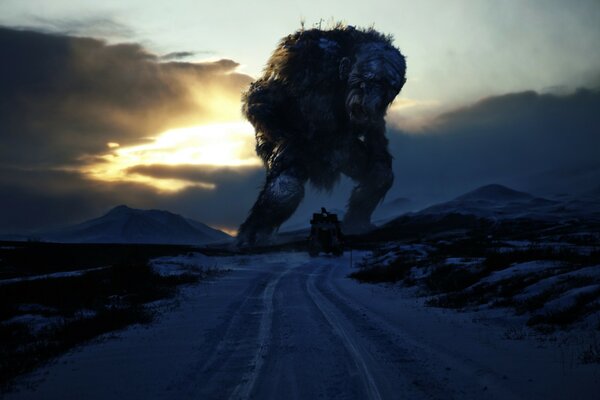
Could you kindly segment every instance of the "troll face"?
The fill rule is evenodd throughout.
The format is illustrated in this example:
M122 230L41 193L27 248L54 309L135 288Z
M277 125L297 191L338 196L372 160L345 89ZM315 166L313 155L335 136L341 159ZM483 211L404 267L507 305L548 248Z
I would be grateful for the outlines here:
M382 122L388 107L400 91L405 82L404 74L405 68L405 62L398 52L388 48L384 45L378 43L363 45L358 52L354 63L348 58L343 58L340 63L340 78L347 81L347 94L345 100L345 105L349 120L355 125L365 125Z

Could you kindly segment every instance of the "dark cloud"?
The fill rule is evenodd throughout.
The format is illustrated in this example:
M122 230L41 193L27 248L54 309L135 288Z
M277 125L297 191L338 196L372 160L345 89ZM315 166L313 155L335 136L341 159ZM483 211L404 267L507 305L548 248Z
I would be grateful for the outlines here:
M238 64L230 60L202 63L169 62L161 64L157 57L135 43L110 45L98 40L0 28L0 53L3 59L0 68L0 160L9 165L61 165L78 163L84 154L94 155L105 150L107 142L114 141L124 144L138 143L145 137L155 135L171 127L191 123L201 123L212 119L210 98L219 95L237 99L251 77L234 72Z
M206 51L196 52L184 51L181 51L177 52L173 52L165 54L160 57L161 60L166 61L179 60L189 58L200 54L205 55L213 55L216 53L213 51Z
M244 168L214 167L198 169L198 166L141 165L128 169L128 173L137 174L163 179L168 178L185 180L193 182L216 182L217 186L215 190L208 191L195 189L190 189L185 192L160 201L169 209L185 209L203 216L202 220L212 224L237 228L245 218L257 195L264 181L265 174L263 167ZM283 227L293 229L300 225L304 226L310 215L324 206L330 209L343 209L349 197L352 184L348 179L343 178L335 190L329 193L307 187L305 198L295 214Z
M172 196L164 196L156 202L169 210L178 210L186 215L192 215L201 221L210 224L235 228L244 220L258 193L264 181L265 173L263 167L246 167L242 168L220 167L200 167L193 165L180 165L176 166L166 165L142 165L127 169L127 173L144 175L150 177L164 179L169 178L195 182L209 182L217 184L214 190L207 190L191 188Z
M386 200L402 196L410 197L414 206L448 198L487 183L496 182L541 194L563 192L576 194L597 186L600 181L600 164L598 160L600 121L597 112L600 102L600 93L592 90L583 90L569 95L561 96L526 92L488 98L472 105L438 117L431 128L417 134L398 131L390 127L390 147L394 157L395 183ZM0 196L0 230L6 232L79 221L98 215L117 204L125 203L134 207L167 209L218 226L236 227L244 218L265 178L262 168L241 168L151 165L130 168L127 172L158 178L171 178L202 182L218 182L215 190L191 188L175 194L159 194L143 185L123 183L101 183L83 179L79 174L57 171L11 170L0 173L0 192L10 195ZM352 183L344 178L341 185L330 195L308 190L306 199L290 223L305 222L310 213L322 206L335 209L344 209Z
M119 22L109 15L96 15L91 17L74 19L62 18L55 18L51 19L40 17L34 17L30 20L37 28L33 30L49 33L56 33L71 36L83 36L124 39L135 37L135 32L128 26Z
M237 113L240 93L252 78L234 71L239 64L231 60L201 63L165 62L136 43L110 45L101 40L0 27L0 164L0 232L19 231L73 222L96 215L119 203L125 203L137 207L159 207L164 199L177 211L199 218L211 215L209 210L187 199L191 194L181 192L181 207L175 197L162 195L144 185L129 183L113 183L93 181L77 172L83 163L98 162L100 156L107 153L107 142L117 142L123 145L143 143L147 137L156 135L167 129L218 120L211 102L214 98L227 98L233 106L233 113ZM66 31L79 30L71 21L55 28ZM119 28L107 21L95 21L108 29ZM240 187L247 181L255 182L245 175Z
M145 185L133 183L113 183L88 180L79 174L74 172L48 170L0 169L0 233L26 233L33 230L58 227L76 223L101 215L118 204L125 204L138 208L150 208L165 209L216 226L236 228L240 221L244 219L264 179L264 172L260 169L253 168L238 170L218 169L208 176L196 174L192 167L182 167L182 172L175 168L163 168L157 166L144 171L140 170L154 176L188 179L204 178L217 179L219 183L214 190L190 188L174 194L159 193Z
M96 216L117 204L143 204L150 207L159 197L151 190L144 186L131 184L114 184L87 180L78 173L52 170L28 170L16 168L0 168L0 177L0 233L23 233L41 228L57 227L79 222L92 216Z
M17 232L78 222L98 215L118 204L127 204L133 207L166 209L213 225L235 227L244 219L264 179L263 168L238 168L152 165L131 167L126 173L199 182L216 182L214 191L192 187L176 193L161 193L143 184L99 182L77 172L83 163L98 162L107 151L106 143L136 144L169 128L217 120L210 102L215 95L230 96L234 105L251 77L234 72L238 64L231 60L203 63L167 62L134 43L111 45L95 39L0 28L0 232ZM487 183L496 182L541 194L559 191L576 192L597 186L600 181L600 91L581 90L574 93L561 95L524 92L492 97L439 116L421 133L411 133L389 126L390 147L394 157L395 183L386 200L401 196L424 202L444 199ZM305 222L307 215L322 206L340 209L344 208L352 183L344 178L331 196L310 190L294 220Z
M395 178L395 183L383 202L392 201L400 197L411 199L408 205L416 210L435 202L444 201L488 183L499 183L540 195L566 194L577 195L598 187L600 181L600 91L583 89L568 95L541 94L534 92L514 93L486 98L473 104L439 116L417 133L403 131L389 124L388 128ZM285 226L292 227L305 224L311 213L323 206L343 211L353 184L349 179L343 179L330 196L310 190L298 211ZM385 207L375 211L374 219L385 216Z
M256 175L257 171L262 171L262 167L251 168L247 167L242 168L236 167L210 166L184 165L139 165L127 169L126 172L132 174L139 174L155 178L165 179L168 178L177 179L194 182L215 182L220 185L227 184L251 177Z
M424 132L412 134L394 130L390 134L392 151L395 157L396 182L394 187L395 193L405 193L410 196L423 196L437 199L460 193L486 183L499 182L544 194L566 191L576 194L596 185L600 180L600 91L583 89L568 95L540 94L532 91L487 98L467 107L438 116Z
M264 181L264 170L259 168L237 169L223 169L214 171L208 178L218 183L214 190L206 190L195 188L190 188L174 195L161 197L157 202L160 208L174 211L189 216L213 226L227 227L236 229L245 218L257 195ZM180 177L187 176L191 177L191 170L180 175L174 175Z

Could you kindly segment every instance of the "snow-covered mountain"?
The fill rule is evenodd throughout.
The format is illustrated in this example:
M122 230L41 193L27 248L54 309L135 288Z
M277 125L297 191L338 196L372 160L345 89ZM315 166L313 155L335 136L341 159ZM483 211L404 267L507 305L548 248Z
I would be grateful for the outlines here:
M159 210L146 210L134 209L124 205L119 205L103 216L66 228L39 235L43 240L59 242L76 243L137 243L160 244L202 244L226 240L231 237L225 233L198 222L167 211Z
M583 198L568 198L560 200L551 200L519 191L497 184L491 184L476 189L460 196L450 201L434 205L420 211L415 215L448 214L452 213L474 215L479 217L494 218L527 218L539 220L556 220L572 218L600 218L600 204L598 197L593 193Z

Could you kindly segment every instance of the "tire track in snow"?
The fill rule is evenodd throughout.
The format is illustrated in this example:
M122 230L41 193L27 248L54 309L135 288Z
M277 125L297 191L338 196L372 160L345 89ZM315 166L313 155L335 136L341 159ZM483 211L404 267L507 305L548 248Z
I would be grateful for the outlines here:
M236 330L241 324L247 308L252 308L251 302L253 301L258 294L260 283L255 284L257 285L251 287L243 296L243 300L238 304L236 305L235 310L228 320L224 329L220 340L216 346L212 349L211 355L203 364L202 370L206 370L211 369L213 363L219 360L224 352L231 349L231 343L235 342L235 338ZM267 279L271 279L270 275Z
M240 331L248 332L248 327L255 325L252 317L255 313L256 301L260 296L268 282L273 279L275 275L272 271L268 270L252 280L248 287L228 309L224 315L223 322L210 332L206 344L203 348L208 351L198 356L198 363L189 367L189 373L170 384L170 390L182 386L187 386L188 382L194 382L180 397L188 399L203 398L218 398L214 393L221 392L225 383L230 384L232 372L227 372L236 361L232 359L240 356L244 352L245 342L249 340L247 336L240 338Z
M262 305L263 311L261 316L257 340L257 349L249 365L250 369L243 376L240 382L234 389L229 398L232 400L248 399L261 372L264 363L264 359L269 349L269 344L271 340L271 331L273 316L273 299L276 287L282 278L300 265L300 263L283 271L268 283L263 292L262 297Z
M313 273L308 278L306 284L307 291L312 300L327 321L340 338L349 354L350 354L361 376L361 378L369 399L378 400L382 399L380 392L356 341L345 329L335 306L324 297L316 287L314 281L316 276L321 276L321 274ZM325 267L320 266L319 272Z
M337 308L349 318L350 315L362 316L368 326L377 328L380 338L389 341L388 352L391 347L398 349L403 348L414 354L414 359L422 361L429 360L432 365L451 365L456 369L468 376L485 376L485 383L491 390L484 392L475 390L467 397L477 398L521 399L521 397L506 387L502 377L492 372L484 373L488 369L485 365L480 365L443 349L435 348L423 341L409 335L405 332L392 324L378 313L361 305L352 298L342 293L333 282L333 269L329 269L326 278L321 281L321 291ZM448 388L425 368L420 370L415 364L409 371L402 371L410 375L417 370L421 378L427 376L427 381L431 383L424 392L433 397L444 398L460 397L467 398L466 393L462 392L460 387ZM454 396L450 395L453 388L458 393ZM473 390L474 385L468 385Z
M281 280L276 289L274 297L274 306L270 346L265 358L263 368L251 393L251 399L287 399L292 400L315 399L358 399L366 397L362 381L352 358L339 338L307 292L306 281L319 264L312 262L305 262Z

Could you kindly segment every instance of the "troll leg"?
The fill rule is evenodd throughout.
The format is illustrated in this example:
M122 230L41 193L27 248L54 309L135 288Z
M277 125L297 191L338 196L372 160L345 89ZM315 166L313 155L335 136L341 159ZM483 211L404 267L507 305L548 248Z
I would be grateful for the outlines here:
M393 184L392 157L387 150L387 142L383 142L383 146L379 146L370 150L368 145L360 143L353 148L349 162L343 172L358 183L353 190L347 206L347 210L343 221L344 231L348 233L359 233L367 231L373 228L371 221L371 215Z
M272 170L268 172L266 182L248 216L245 222L240 226L237 238L238 245L246 246L255 244L265 240L284 222L292 215L300 203L304 195L304 184L306 180L302 175L292 169L285 169L279 172Z

